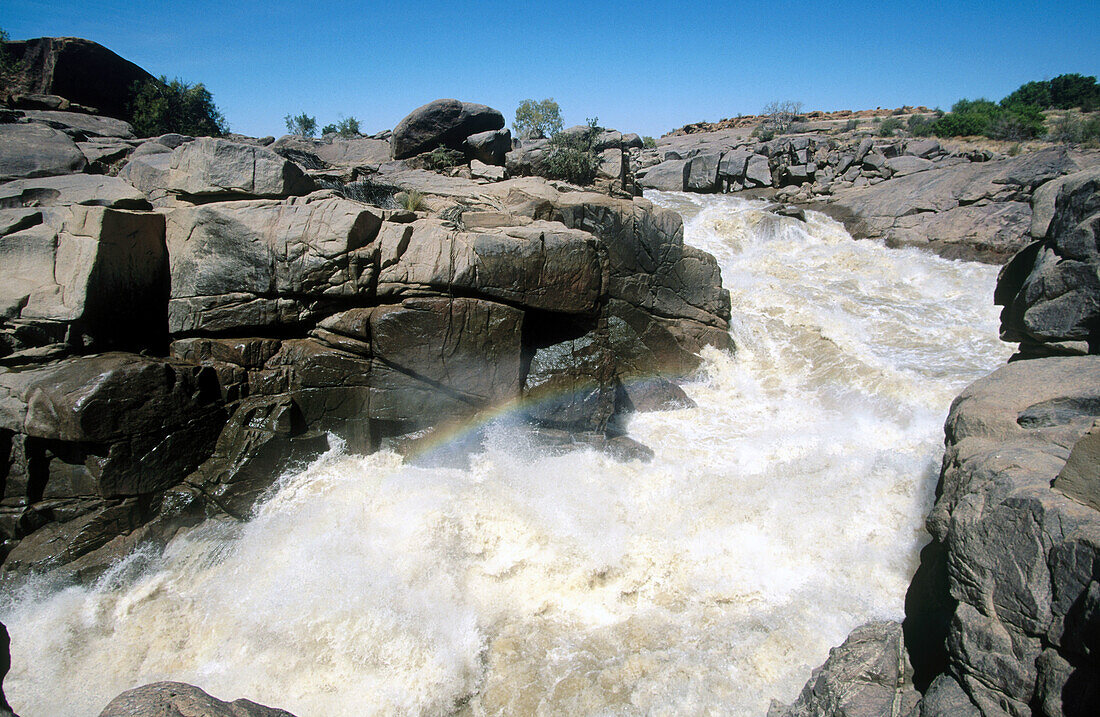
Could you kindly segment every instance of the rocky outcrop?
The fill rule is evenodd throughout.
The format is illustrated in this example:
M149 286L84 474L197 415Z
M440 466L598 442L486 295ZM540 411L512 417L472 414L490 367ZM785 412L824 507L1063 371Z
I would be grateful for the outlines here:
M556 446L596 446L626 460L648 458L648 450L618 434L616 414L681 406L688 399L668 380L694 372L705 344L730 349L728 300L713 257L684 245L680 216L621 193L627 165L618 131L600 135L614 197L536 178L504 180L503 169L478 162L443 175L380 156L387 139L210 139L167 135L142 141L125 137L127 128L89 116L61 127L57 111L26 112L13 127L49 134L85 160L0 184L0 550L4 575L54 569L87 581L140 541L162 541L208 514L243 518L286 465L320 454L334 433L354 452L416 445L406 437L510 408ZM499 113L459 102L460 110L446 122L447 111L415 113L394 135L395 146L434 127L450 142L499 162L507 139ZM395 208L401 192L422 197L417 211ZM119 176L72 172L111 167ZM114 136L89 135L97 127Z
M11 667L10 660L10 639L6 627L0 622L0 717L15 717L3 693L3 681Z
M59 96L71 102L92 108L111 118L128 119L132 88L135 84L154 79L149 73L97 43L79 38L66 37L62 38L41 38L5 43L5 50L12 59L19 64L19 71L8 79L4 94L22 93Z
M82 171L88 162L72 139L63 132L41 124L21 124L0 124L0 181L23 178L45 177Z
M1048 222L1046 236L1024 249L1001 271L995 297L996 303L1004 307L1001 316L1001 332L1003 340L1021 343L1021 352L1028 356L1056 353L1100 353L1100 169L1070 175L1059 181L1054 199L1055 208Z
M439 99L418 108L402 119L394 129L391 142L393 159L403 159L436 149L439 145L462 152L466 138L481 133L503 129L505 122L500 112L487 106L450 99Z
M842 645L831 650L827 661L816 669L795 702L788 707L773 701L767 717L894 717L910 715L921 697L912 684L912 671L905 649L901 623L894 622L876 622L864 625L853 631Z
M104 708L98 717L295 717L291 713L259 704L246 699L237 699L230 703L213 697L197 687L180 682L157 682L134 688L119 695Z
M918 246L949 258L1004 263L1028 242L1028 233L1041 238L1052 213L1056 186L1064 176L1100 164L1100 153L1052 147L1012 157L977 151L949 151L936 139L909 139L811 133L777 137L766 142L748 140L743 132L723 131L662 138L659 149L630 151L639 187L671 191L764 193L781 201L810 205L843 222L854 237L880 239L892 246Z

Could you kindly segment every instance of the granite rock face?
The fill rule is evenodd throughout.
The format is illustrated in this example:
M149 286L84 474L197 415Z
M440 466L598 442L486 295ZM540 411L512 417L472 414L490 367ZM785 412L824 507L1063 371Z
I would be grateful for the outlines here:
M1054 210L1045 236L1017 254L1003 270L999 278L995 300L1004 307L1001 316L1001 334L1006 341L1021 342L1021 350L1032 354L1070 352L1100 352L1100 169L1068 175L1057 184Z
M609 164L619 155L609 196L535 178L480 177L465 169L447 176L388 160L389 138L251 140L165 136L133 140L125 123L65 111L48 97L11 127L37 133L65 151L46 169L36 150L15 152L26 165L0 184L0 553L0 578L43 569L86 581L142 541L166 542L179 529L215 513L242 519L286 465L323 453L333 433L353 452L415 444L410 437L513 407L518 417L564 445L597 446L624 460L647 459L652 453L613 432L616 413L686 405L686 398L670 380L693 373L707 344L730 350L729 303L713 257L684 245L680 217L622 193L627 164L621 133L601 134ZM393 134L392 147L435 132L426 149L449 144L500 163L509 138L499 114L483 106L445 102L417 111ZM420 193L419 211L395 209L395 193Z

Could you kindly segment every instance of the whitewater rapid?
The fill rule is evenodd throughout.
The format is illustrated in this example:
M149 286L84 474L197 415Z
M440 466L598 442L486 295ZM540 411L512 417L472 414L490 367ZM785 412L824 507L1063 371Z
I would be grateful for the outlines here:
M466 469L407 465L396 454L347 455L337 446L301 472L282 477L277 490L246 525L209 522L174 540L164 553L135 554L92 587L56 589L36 581L0 599L0 618L11 630L13 670L3 686L22 717L95 716L112 697L128 688L162 678L192 683L225 700L244 697L307 717L378 715L764 715L770 699L792 700L815 665L854 627L869 620L902 617L904 592L915 566L942 453L942 423L952 398L968 383L1003 363L1012 349L998 341L993 291L997 268L851 239L840 225L812 212L807 223L766 213L763 204L730 197L655 193L648 198L684 214L687 242L715 254L732 297L734 356L708 349L700 376L684 386L698 408L633 416L628 432L656 452L652 463L618 462L589 450L550 457L525 444L521 432L501 422Z

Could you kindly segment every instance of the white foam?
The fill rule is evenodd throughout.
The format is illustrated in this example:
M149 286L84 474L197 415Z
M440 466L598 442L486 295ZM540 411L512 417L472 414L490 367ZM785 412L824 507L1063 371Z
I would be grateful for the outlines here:
M990 297L997 269L851 240L835 222L811 213L809 223L767 215L759 204L729 198L654 193L653 200L687 215L687 241L717 255L733 299L735 357L708 350L701 378L685 387L699 408L636 416L630 433L657 451L652 464L617 463L590 451L548 457L524 449L510 428L497 428L469 470L410 467L388 452L360 458L335 450L282 484L250 523L240 527L210 522L174 542L163 556L138 556L96 588L55 591L31 584L0 607L13 639L13 671L4 685L17 712L25 717L97 714L109 699L126 688L157 679L189 681L226 700L243 696L308 717L384 714L764 714L770 698L792 699L814 665L855 626L872 618L899 618L935 482L947 404L962 386L1006 359Z

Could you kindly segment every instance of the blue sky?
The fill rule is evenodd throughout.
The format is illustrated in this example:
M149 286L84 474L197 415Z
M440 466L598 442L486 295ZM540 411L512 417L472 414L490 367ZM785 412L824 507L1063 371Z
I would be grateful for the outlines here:
M354 115L366 133L390 128L415 107L442 96L483 103L501 110L510 122L521 99L555 97L569 126L598 115L601 125L656 136L687 123L755 113L771 100L801 101L805 109L858 109L912 105L947 108L960 97L999 99L1027 81L1065 73L1100 74L1100 4L1096 0L1056 2L889 2L573 2L372 2L248 0L194 1L0 0L0 25L15 39L67 35L93 39L155 74L206 84L234 131L256 136L285 134L283 116L305 111L323 124Z

